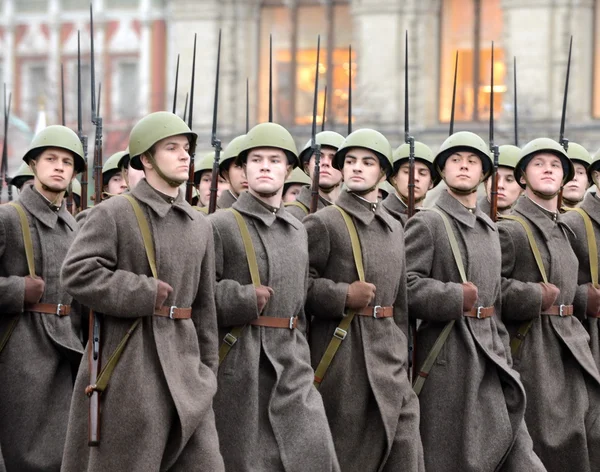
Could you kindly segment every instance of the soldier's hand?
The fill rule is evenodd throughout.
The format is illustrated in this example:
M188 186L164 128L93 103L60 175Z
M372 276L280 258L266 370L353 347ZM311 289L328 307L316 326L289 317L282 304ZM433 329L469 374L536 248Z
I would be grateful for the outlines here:
M157 287L157 293L155 305L157 309L161 308L168 297L173 291L173 288L167 283L157 279L158 286Z
M345 304L347 308L354 310L362 309L370 304L374 300L376 289L375 285L370 283L360 281L356 281L349 285Z
M591 284L588 285L587 308L587 316L597 316L600 312L600 288L595 287Z
M542 292L542 301L541 310L544 311L549 309L555 302L560 292L559 288L552 284L540 283L541 288Z
M24 304L34 304L39 302L44 292L45 288L45 284L44 280L39 277L34 278L30 276L26 276L25 278Z
M474 307L478 297L478 288L474 284L470 282L465 282L467 283L462 283L463 291L463 312L468 312Z
M255 287L257 303L257 308L259 313L261 314L270 298L274 293L273 289L271 287L262 285L258 287Z

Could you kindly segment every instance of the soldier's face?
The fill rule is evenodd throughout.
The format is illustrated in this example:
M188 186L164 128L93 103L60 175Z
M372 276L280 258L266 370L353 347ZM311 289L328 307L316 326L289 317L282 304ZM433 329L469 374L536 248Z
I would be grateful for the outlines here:
M135 169L130 166L123 171L128 185L129 189L133 189L144 177L144 171L142 170Z
M42 152L32 164L36 177L34 184L36 188L41 187L40 183L54 192L61 192L66 190L69 184L75 175L74 158L70 152L59 148L47 148Z
M210 197L210 188L212 180L212 171L209 170L202 173L198 187L199 201L201 204L201 206L208 206Z
M376 154L368 149L358 148L350 148L345 157L342 171L343 175L344 181L349 190L358 192L365 191L376 186L381 179L384 172L381 166L378 158Z
M501 166L497 170L498 190L498 207L501 211L511 207L516 201L523 191L514 177L514 172L512 168ZM488 178L485 183L488 200L491 198L492 179Z
M111 195L119 195L123 193L127 190L127 185L123 175L119 172L111 177L105 189L106 192Z
M342 179L342 173L338 170L333 168L332 163L337 149L327 146L322 146L321 151L320 169L319 178L319 185L321 188L328 189L336 186L340 184ZM315 162L315 155L313 155L305 166L311 179L313 178Z
M282 190L286 179L291 171L291 167L288 163L286 154L281 149L265 147L252 149L248 154L247 160L244 167L249 189L252 193L261 195L272 194Z
M596 195L600 195L600 171L596 170L595 170L593 171L592 172L592 179L596 186L598 190Z
M286 203L295 201L302 188L302 184L291 184L283 196L283 201Z
M235 160L232 160L228 170L223 172L229 185L229 189L237 196L248 189L248 182L242 166L240 166L234 163Z
M189 178L189 169L190 161L189 148L190 148L188 139L184 134L166 138L156 143L154 157L156 164L167 177L174 180L185 181ZM142 163L146 158L142 156Z
M430 190L433 186L433 182L431 178L431 173L427 165L422 162L415 160L414 172L415 190L415 199L418 200L424 198L428 190ZM410 168L408 161L400 165L397 173L392 178L395 186L403 197L407 199L408 197L408 187Z
M563 193L564 198L574 201L581 201L584 197L586 191L589 185L586 168L581 163L574 163L575 173L574 179L570 181L564 186Z
M549 153L540 153L533 157L525 169L525 176L528 178L521 177L521 182L525 184L533 190L546 195L553 195L559 191L564 175L562 164L560 158L553 154Z
M448 186L461 190L468 191L478 185L483 176L483 169L481 159L475 153L468 152L457 152L450 155L446 161L442 173Z

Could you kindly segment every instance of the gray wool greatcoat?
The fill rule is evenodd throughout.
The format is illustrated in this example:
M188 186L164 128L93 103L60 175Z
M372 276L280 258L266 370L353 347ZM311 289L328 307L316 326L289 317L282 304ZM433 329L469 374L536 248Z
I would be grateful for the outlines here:
M296 199L296 201L304 205L308 209L310 209L311 201L311 186L303 186L301 190ZM286 211L301 221L308 215L308 211L295 205L286 204ZM321 195L320 194L317 203L317 211L331 205L333 203L325 199Z
M352 217L360 240L366 281L376 286L375 300L372 305L393 306L394 316L386 318L355 316L343 341L320 386L342 471L424 471L422 444L419 435L419 411L418 400L409 383L407 373L408 358L407 339L408 329L403 231L401 225L382 209L379 203L373 212L372 204L343 190L336 203ZM311 283L307 300L307 312L312 315L310 338L312 363L315 370L345 313L345 302L349 284L358 280L348 229L339 211L331 206L306 217L303 222L308 232Z
M466 472L495 471L540 471L545 469L532 450L532 443L524 422L526 403L525 392L518 375L511 367L507 332L499 316L501 296L501 254L496 225L477 208L474 213L444 190L434 206L447 215L457 240L468 280L479 288L476 306L495 307L496 315L482 320L463 316L463 294L462 283L441 216L432 211L420 211L408 221L406 228L406 248L409 309L411 314L422 321L417 334L417 365L420 369L441 331L449 321L455 320L454 326L428 376L419 397L421 408L421 435L423 442L426 470Z
M220 366L218 377L219 388L215 400L215 412L222 453L228 471L274 471L301 472L338 471L339 467L321 397L314 388L309 349L305 336L306 322L304 308L308 278L308 258L306 233L301 223L291 216L283 206L274 211L245 191L232 207L241 213L248 227L256 255L261 284L272 288L274 292L263 311L262 316L284 318L299 316L298 329L247 326ZM221 339L235 326L244 325L259 316L256 297L239 228L231 211L220 211L208 217L213 226L216 261L216 300Z
M23 472L44 471L59 471L67 429L67 421L73 386L73 372L77 369L83 350L79 335L79 317L74 309L69 316L60 317L52 314L24 312L24 277L29 275L20 221L16 209L9 205L0 205L0 339L4 335L15 316L20 317L16 327L4 350L0 354L0 442L7 470ZM72 299L60 282L60 267L75 236L78 226L63 204L58 211L51 209L48 202L31 186L25 186L18 203L25 209L32 238L35 269L35 273L45 281L45 290L40 301L44 303L71 305Z
M83 390L90 384L88 354L83 358L75 384L62 471L66 472L97 471L156 471L223 470L212 407L216 384L218 339L214 298L214 258L211 228L205 218L184 201L182 191L175 199L163 197L143 179L131 193L138 201L148 221L154 242L158 277L174 288L163 306L192 307L192 319L176 320L153 316L158 282L152 277L141 234L132 206L124 197L114 197L93 208L70 250L62 267L62 280L67 291L89 308L103 314L101 353L102 367L137 317L142 319L130 338L114 371L107 389L101 396L101 442L99 447L87 447L89 401Z
M396 193L391 193L382 201L382 205L388 212L391 215L402 224L404 228L408 219L407 206L401 200Z
M500 220L499 229L502 251L502 316L510 335L514 336L523 322L533 319L533 324L513 359L514 367L519 372L527 394L526 422L534 444L534 449L549 471L600 471L600 377L589 346L589 336L576 316L541 316L542 292L539 284L542 280L524 230L516 221ZM559 215L556 223L548 212L526 197L520 197L511 214L521 216L529 223L540 251L549 281L561 290L555 304L573 304L577 289L578 260L568 240L569 229Z
M237 200L228 188L227 190L222 192L216 203L217 210L218 209L226 209L231 207Z
M586 316L587 308L587 296L588 286L591 282L590 264L587 237L583 218L576 211L567 211L561 218L571 228L573 234L569 233L571 244L579 263L578 276L578 286L574 301L575 315L580 319L590 335L590 346L596 365L600 368L600 331L599 318L590 317ZM590 217L596 239L596 244L600 245L600 200L597 193L588 192L580 206ZM598 258L595 264L600 266L600 250Z

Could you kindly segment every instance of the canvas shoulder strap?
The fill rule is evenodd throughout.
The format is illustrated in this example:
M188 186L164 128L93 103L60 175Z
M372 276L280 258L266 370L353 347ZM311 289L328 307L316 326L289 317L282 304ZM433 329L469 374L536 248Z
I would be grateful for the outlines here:
M298 201L294 201L292 202L288 202L283 205L286 207L291 206L295 206L301 208L308 216L309 212L309 208L305 205L302 203Z
M566 211L574 211L580 214L584 222L587 242L590 267L590 272L592 284L597 287L598 283L599 272L598 265L598 249L597 242L592 221L586 211L580 208L567 208Z

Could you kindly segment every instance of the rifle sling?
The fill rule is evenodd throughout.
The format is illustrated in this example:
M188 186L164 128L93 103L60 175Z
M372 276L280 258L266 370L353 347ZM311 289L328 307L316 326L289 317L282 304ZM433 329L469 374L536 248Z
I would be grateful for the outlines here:
M314 386L318 389L342 342L346 338L355 313L349 310L336 329L332 338L315 371L314 382ZM365 281L364 269L360 242L355 224L347 212L337 205L333 205L340 213L343 218L349 233L351 242L353 255L358 276L360 281Z
M14 202L9 203L9 205L15 208L18 214L22 233L23 241L29 274L32 278L36 278L33 250L32 238L27 217L25 212L21 205ZM6 331L0 340L0 354L7 344L15 329L20 317L18 313L10 323Z
M291 206L295 206L302 209L307 215L310 213L310 209L304 204L298 201L294 201L292 202L288 202L283 205L286 207Z
M451 319L445 326L436 340L431 350L428 354L414 381L413 388L418 397L422 390L425 382L451 331L456 321ZM422 210L432 211L438 214L442 218L449 241L451 249L462 283L467 283L467 278L462 258L456 237L449 220L445 213L436 208L428 208Z
M241 214L233 208L226 209L233 213L241 235L246 255L252 283L255 287L259 287L261 284L255 250L251 238L248 227ZM233 346L239 339L246 325L241 325L233 328L224 338L219 349L219 364L221 364Z
M516 221L524 228L529 244L543 281L545 284L549 283L543 262L542 257L530 226L524 218L516 215L504 215L500 218ZM521 324L518 329L517 333L510 343L512 356L516 355L521 345L532 326L534 319L532 319Z

